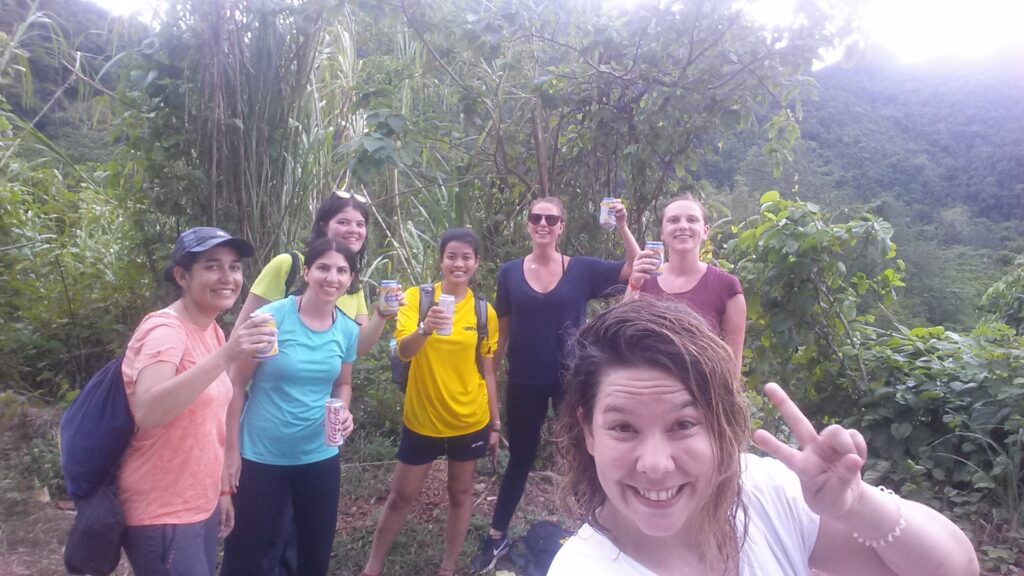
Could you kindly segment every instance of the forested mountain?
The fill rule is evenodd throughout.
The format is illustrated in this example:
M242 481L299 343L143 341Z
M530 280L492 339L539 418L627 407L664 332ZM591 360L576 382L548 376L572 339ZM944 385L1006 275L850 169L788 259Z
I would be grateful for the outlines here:
M976 62L908 65L878 53L869 58L863 55L816 72L817 98L804 98L800 142L795 148L793 162L776 177L757 146L749 148L747 158L723 166L734 180L724 184L733 190L733 204L752 209L751 199L765 189L794 190L801 197L830 207L865 206L894 225L899 257L905 260L911 287L901 298L902 320L961 328L973 323L980 296L1024 248L1024 74L1020 54L1004 54Z

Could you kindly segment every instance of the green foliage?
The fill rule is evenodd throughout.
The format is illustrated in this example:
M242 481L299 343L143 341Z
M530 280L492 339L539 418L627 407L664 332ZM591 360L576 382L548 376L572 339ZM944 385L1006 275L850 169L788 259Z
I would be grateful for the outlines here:
M863 213L841 223L832 221L816 204L783 200L777 191L762 195L760 213L733 228L734 239L730 240L721 254L724 261L732 263L732 272L741 278L748 306L747 365L754 381L762 382L779 379L800 390L805 407L818 414L820 405L841 406L834 402L868 388L868 376L862 355L862 338L865 327L873 321L871 306L891 302L894 288L902 286L898 261L894 262L895 248L891 241L892 228L885 222Z
M1024 485L1020 484L1024 463L1024 340L1003 324L983 324L967 337L938 328L878 332L863 356L873 374L871 390L859 400L857 413L847 422L862 431L877 458L872 463L873 472L881 478L903 484L906 491L943 508L955 510L957 516L991 551L995 568L999 550L1021 551L1019 544L1024 533Z
M140 256L152 255L145 224L135 201L116 190L97 186L104 181L103 167L69 165L67 155L19 118L6 112L0 99L0 118L9 120L0 165L0 264L6 279L0 286L0 314L9 328L0 334L0 355L10 360L0 364L0 375L5 387L59 399L112 356L149 303L148 291L156 274ZM42 21L38 15L30 15L20 30L27 35L28 25ZM5 55L17 51L16 35L5 48ZM12 70L0 68L0 80Z
M984 310L992 314L997 321L1002 322L1014 329L1017 335L1024 335L1024 255L1017 258L1011 270L1001 279L991 286L984 296L981 303Z

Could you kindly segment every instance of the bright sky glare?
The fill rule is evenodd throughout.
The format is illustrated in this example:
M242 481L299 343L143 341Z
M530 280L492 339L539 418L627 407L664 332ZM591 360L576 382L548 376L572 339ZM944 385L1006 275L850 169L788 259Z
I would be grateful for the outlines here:
M1009 47L1019 47L1024 62L1024 33L1020 30L1024 21L1024 0L870 0L864 14L863 28L868 44L885 47L907 63L953 57L958 59L982 57ZM791 21L796 0L739 0L753 16L769 25L785 25ZM118 15L136 13L145 16L159 0L92 0ZM638 0L604 0L609 3L632 4Z

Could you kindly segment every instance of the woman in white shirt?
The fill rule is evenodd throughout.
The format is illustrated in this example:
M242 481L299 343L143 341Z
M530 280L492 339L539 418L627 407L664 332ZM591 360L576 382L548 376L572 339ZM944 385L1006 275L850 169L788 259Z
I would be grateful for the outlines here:
M860 473L868 452L862 435L833 424L819 433L778 385L768 384L764 390L789 426L801 448L787 446L765 431L754 432L753 441L774 459L745 453L751 438L747 405L730 350L691 310L674 303L644 299L627 302L602 313L580 332L560 418L562 451L566 467L564 494L588 522L561 548L548 575L735 575L796 576L818 570L832 576L856 575L889 576L976 576L980 570L971 542L952 522L928 507L865 483Z

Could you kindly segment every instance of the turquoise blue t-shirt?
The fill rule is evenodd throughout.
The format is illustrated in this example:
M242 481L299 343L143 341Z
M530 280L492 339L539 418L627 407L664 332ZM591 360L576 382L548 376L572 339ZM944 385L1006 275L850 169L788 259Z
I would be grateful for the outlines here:
M272 465L293 465L317 462L336 455L339 448L325 445L324 426L325 405L343 365L355 361L358 338L358 325L344 314L339 314L330 328L321 332L312 330L303 324L298 314L296 297L290 297L267 304L253 314L272 314L277 324L279 353L274 357L260 361L254 373L241 422L241 455L248 460Z

